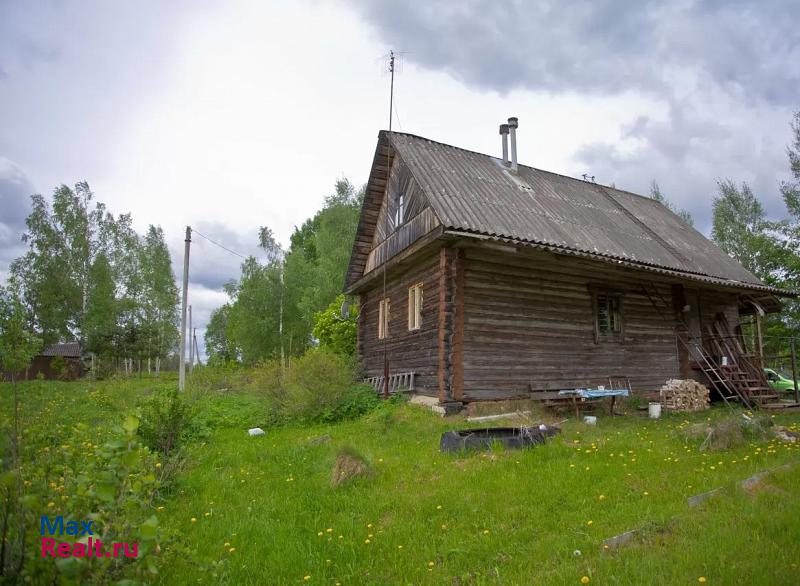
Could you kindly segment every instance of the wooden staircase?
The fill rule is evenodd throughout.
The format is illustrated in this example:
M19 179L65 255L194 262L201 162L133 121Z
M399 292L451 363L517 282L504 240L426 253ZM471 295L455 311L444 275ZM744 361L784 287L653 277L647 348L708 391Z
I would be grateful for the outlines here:
M731 401L738 401L751 410L779 397L769 386L759 359L755 355L746 353L741 338L731 332L726 321L717 319L712 326L706 326L701 340L693 341L680 335L677 336L679 346L693 356L699 368L728 405ZM653 283L640 287L664 320L669 323L674 323L670 309L670 305L659 292ZM678 319L687 335L690 329L683 316L679 314ZM723 356L727 358L727 364L721 364Z
M717 319L712 326L706 326L704 341L714 359L710 367L703 364L701 368L712 383L721 391L731 389L748 406L759 406L767 402L777 399L778 395L769 385L758 356L746 352L741 337L731 332L726 322ZM716 361L722 357L727 357L727 364L722 364Z

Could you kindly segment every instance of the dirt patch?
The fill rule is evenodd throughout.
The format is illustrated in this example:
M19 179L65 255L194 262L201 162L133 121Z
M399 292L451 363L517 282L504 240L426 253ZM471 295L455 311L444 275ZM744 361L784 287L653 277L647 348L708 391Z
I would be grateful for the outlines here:
M368 477L371 473L371 469L369 465L363 457L353 451L347 450L339 453L331 473L331 487L335 488L349 483L358 478Z

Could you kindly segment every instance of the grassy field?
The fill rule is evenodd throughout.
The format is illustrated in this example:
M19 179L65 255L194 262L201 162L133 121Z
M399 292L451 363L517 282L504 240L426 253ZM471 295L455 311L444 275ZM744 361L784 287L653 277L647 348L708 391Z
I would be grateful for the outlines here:
M798 461L798 446L769 439L718 452L699 452L700 440L685 441L684 430L694 423L731 416L725 408L653 421L640 417L600 417L597 428L569 420L551 444L523 451L495 451L454 456L438 453L440 433L464 424L459 418L442 419L413 405L386 405L358 420L329 426L268 428L265 436L249 437L244 429L267 422L261 397L234 390L201 398L202 432L184 448L181 464L151 506L164 532L152 581L169 584L580 584L584 577L594 584L800 584L800 465L775 471L752 490L744 491L737 482L761 471ZM43 469L37 512L81 513L70 509L70 478L63 479L58 457L68 458L75 445L99 443L133 410L139 398L163 382L133 381L97 383L27 383L22 390L27 473ZM342 447L356 450L369 462L371 474L348 485L331 488L330 472ZM634 541L618 549L603 550L602 540L632 529L640 530ZM687 497L720 487L722 492L694 509L687 506ZM4 425L10 417L10 385L2 385L1 407ZM779 414L773 421L797 427L800 415Z

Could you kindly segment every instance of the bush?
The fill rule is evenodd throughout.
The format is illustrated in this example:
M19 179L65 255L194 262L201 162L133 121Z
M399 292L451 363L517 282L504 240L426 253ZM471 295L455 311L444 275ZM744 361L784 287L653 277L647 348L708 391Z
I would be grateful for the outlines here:
M139 405L140 417L138 432L143 441L150 449L167 455L181 443L189 418L189 409L184 399L178 395L177 389L169 391L157 391L146 397Z
M358 417L371 410L379 403L379 399L371 387L354 383L354 368L351 359L325 349L311 349L284 369L277 361L263 362L253 374L252 388L266 397L274 420L278 421L331 422Z

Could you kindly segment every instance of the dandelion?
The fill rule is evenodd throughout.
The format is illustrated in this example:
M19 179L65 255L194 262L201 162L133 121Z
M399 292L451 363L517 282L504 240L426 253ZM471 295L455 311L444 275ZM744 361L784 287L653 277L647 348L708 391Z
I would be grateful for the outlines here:
M487 529L486 528L483 532L484 535L488 535L490 531Z
M332 528L327 528L326 531L327 533L331 533L332 532Z
M230 547L232 548L229 548L228 552L231 553L235 552L236 550L236 548L234 547Z
M343 539L343 535L339 534L341 535L338 535L338 539Z
M649 492L648 491L644 491L643 495L645 496L649 496Z
M429 561L428 564L429 567L432 567L436 564L433 561Z
M311 579L311 575L307 575L303 577L304 582L305 581L309 581Z
M194 523L198 520L196 518L192 517L190 520L190 522Z
M446 524L442 524L441 527L442 530L444 530L448 527L447 526Z
M583 576L581 579L581 583L584 584L584 585L589 583L590 581L589 577L587 576Z
M403 545L398 545L397 548L399 549L403 549Z
M442 505L437 505L436 509L439 510L441 510L443 508Z
M317 535L320 537L323 536L323 532L321 531L319 531Z
M155 467L157 468L161 468L162 465L161 462L156 462Z
M371 532L369 535L368 533L368 538L370 538L370 540L373 536L373 535Z
M604 494L600 494L602 495L599 495L598 499L600 500L604 500L606 498Z
M570 467L571 468L575 468L575 464L570 464L569 468Z
M587 526L590 526L594 523L592 522L594 521L590 520L588 521L587 522Z
M371 524L370 522L368 525L367 523L367 528L372 528L373 526L372 522Z
M230 547L230 543L229 542L225 542L224 545L225 548Z
M704 576L700 576L698 579L698 582L703 583L707 582L706 581L706 578Z

